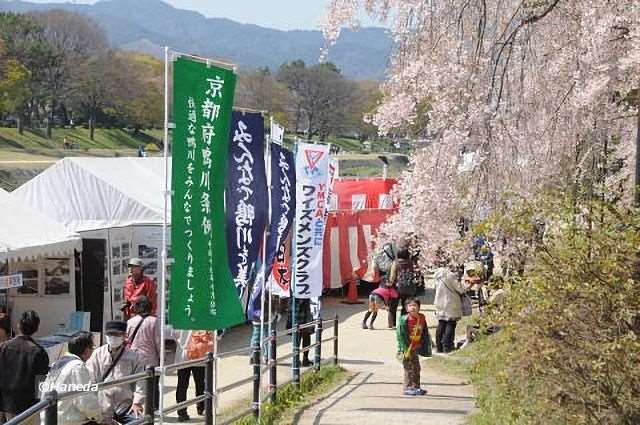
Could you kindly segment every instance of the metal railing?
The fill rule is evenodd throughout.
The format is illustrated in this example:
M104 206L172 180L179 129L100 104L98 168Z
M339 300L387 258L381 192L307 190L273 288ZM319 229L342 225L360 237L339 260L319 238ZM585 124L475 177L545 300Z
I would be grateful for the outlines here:
M145 381L145 394L144 415L127 425L140 425L153 424L160 415L159 411L154 410L154 405L156 377L185 368L200 366L205 366L205 383L204 394L164 408L162 412L162 416L203 401L205 406L204 413L205 425L214 425L217 417L217 400L222 393L253 381L253 394L251 407L240 412L225 421L220 425L229 424L251 413L258 418L261 408L260 395L262 375L268 371L268 400L273 401L277 394L277 367L282 366L281 362L291 358L292 379L280 385L286 385L292 383L299 387L301 378L300 371L300 355L313 349L314 353L313 368L320 371L322 360L322 344L333 341L333 356L327 359L337 366L338 362L339 336L338 315L331 319L318 319L303 325L297 325L291 329L278 333L273 329L270 335L260 341L255 345L217 354L209 353L202 359L185 361L160 368L149 366L143 372L98 384L98 391ZM85 395L82 391L58 393L54 390L46 393L43 399L5 423L5 425L19 425L44 411L44 425L58 425L58 403ZM252 363L252 371L251 375L220 388L217 387L217 365L220 359L244 353L251 353ZM277 339L290 335L294 343L292 352L277 358ZM311 327L315 328L315 342L306 347L299 349L299 341L301 331ZM333 337L322 339L324 323L332 323ZM269 344L268 359L263 369L261 348L265 343Z

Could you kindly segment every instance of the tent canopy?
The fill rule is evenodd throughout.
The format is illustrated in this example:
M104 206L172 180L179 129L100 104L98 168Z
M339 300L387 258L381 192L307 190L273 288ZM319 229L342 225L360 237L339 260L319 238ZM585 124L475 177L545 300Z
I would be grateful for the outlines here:
M164 213L164 158L86 158L78 157L62 159L33 179L15 190L11 196L50 216L76 232L141 224L162 224Z
M16 200L4 190L0 190L0 261L13 261L34 259L40 257L63 257L73 255L73 249L81 250L81 241L79 235L71 231L59 223Z

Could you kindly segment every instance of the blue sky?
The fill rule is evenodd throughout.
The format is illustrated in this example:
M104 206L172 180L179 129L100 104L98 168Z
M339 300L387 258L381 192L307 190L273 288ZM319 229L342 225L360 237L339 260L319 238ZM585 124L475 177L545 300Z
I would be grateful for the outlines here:
M272 28L285 30L296 29L318 29L318 25L324 13L329 0L164 0L178 8L198 11L207 17L223 17L244 23L250 23ZM72 2L74 1L44 0L24 0L38 3L57 2ZM76 0L75 3L95 3L97 0Z

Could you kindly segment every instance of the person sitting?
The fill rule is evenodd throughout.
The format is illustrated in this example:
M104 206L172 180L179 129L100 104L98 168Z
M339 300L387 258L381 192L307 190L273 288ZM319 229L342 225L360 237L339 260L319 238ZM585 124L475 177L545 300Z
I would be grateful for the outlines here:
M91 356L94 350L94 345L91 332L83 332L78 333L68 341L68 353L53 364L42 387L46 391L55 390L59 392L82 391L82 395L69 399L59 401L57 409L59 425L79 425L89 423L99 423L101 419L97 392L91 390L91 378L85 363ZM41 412L41 422L45 423L45 412ZM44 399L45 392L41 395Z
M106 343L95 350L87 363L92 382L109 382L126 376L143 372L144 368L143 362L137 354L126 347L125 339L127 324L120 321L108 321L105 326ZM100 391L99 396L99 403L103 417L108 424L113 419L120 423L128 423L141 416L144 412L143 408L145 395L145 381L141 380L134 384L126 384Z

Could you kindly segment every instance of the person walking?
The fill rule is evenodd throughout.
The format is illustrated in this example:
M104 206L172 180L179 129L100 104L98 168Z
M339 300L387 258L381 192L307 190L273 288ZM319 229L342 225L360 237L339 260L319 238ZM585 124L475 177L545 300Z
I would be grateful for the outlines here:
M155 316L157 311L157 285L150 277L143 275L143 264L141 259L137 258L133 258L128 261L129 271L129 275L125 282L124 289L124 304L121 309L124 311L126 319L133 317L135 313L133 306L134 302L139 296L143 295L147 297L151 304L151 314Z
M120 321L108 321L105 326L106 344L101 346L94 351L86 365L93 383L108 382L144 371L144 365L137 353L128 348L125 340L127 324ZM122 424L130 422L144 415L145 383L142 379L135 384L125 384L99 392L99 403L102 415L106 423L110 423L112 419Z
M157 318L151 315L151 304L149 300L146 296L142 295L137 298L134 303L134 310L137 314L127 321L127 337L129 349L137 353L144 367L151 366L155 367L160 365L160 323ZM154 407L158 407L159 401L159 376L154 376L154 398L153 403Z
M314 320L311 312L310 299L302 299L296 298L294 302L295 306L295 312L296 324L301 326L311 322ZM302 342L302 349L308 348L311 344L311 335L314 331L314 328L309 326L300 330L300 335L298 335L298 347ZM309 350L302 352L302 360L301 364L304 368L312 365L309 359ZM291 312L291 308L289 308L289 312L287 315L287 322L286 329L292 329L292 322L293 318ZM290 298L290 304L292 299Z
M436 349L438 353L448 353L454 350L455 331L457 323L462 317L462 302L461 297L465 292L465 287L459 280L456 274L446 268L441 268L436 271L435 276L436 289L435 294L435 307L436 311L435 315L438 320L438 325L436 333Z
M82 395L57 402L58 425L71 425L94 424L100 423L102 419L98 401L98 392L93 390L90 374L85 363L91 356L94 350L94 345L91 332L81 331L71 338L68 343L68 353L53 364L42 386L45 391L55 390L59 392L82 391ZM40 412L41 422L45 423L45 412Z
M4 417L4 420L9 420L28 409L38 401L37 386L37 378L40 376L44 377L47 373L49 368L49 358L47 353L32 337L38 330L40 323L39 315L34 310L27 310L22 315L19 322L19 335L12 339L0 344L0 400L2 404L0 408L0 417ZM31 424L39 423L36 415L24 423Z
M212 332L208 331L175 330L173 335L176 342L176 351L175 362L178 363L190 360L195 360L203 357L209 352L213 352L217 342L215 336ZM204 395L205 383L205 366L195 366L180 369L177 371L178 379L176 391L176 403L180 403L186 400L190 377L192 374L195 385L195 390L196 396ZM188 422L190 418L187 412L187 408L183 408L177 411L179 422ZM203 401L197 404L197 411L198 415L203 415L205 406Z
M424 395L428 392L421 388L420 375L421 370L419 356L431 356L431 344L426 317L420 311L420 301L414 297L406 299L406 304L407 314L401 316L397 329L398 358L402 361L404 372L404 394L413 396L420 395Z
M409 250L405 247L398 250L396 259L391 267L389 279L392 285L396 289L399 296L397 299L391 299L389 306L389 327L392 328L396 327L397 309L399 303L401 307L401 315L407 314L405 306L407 298L415 297L417 291L417 287L413 275L413 263L411 259Z

